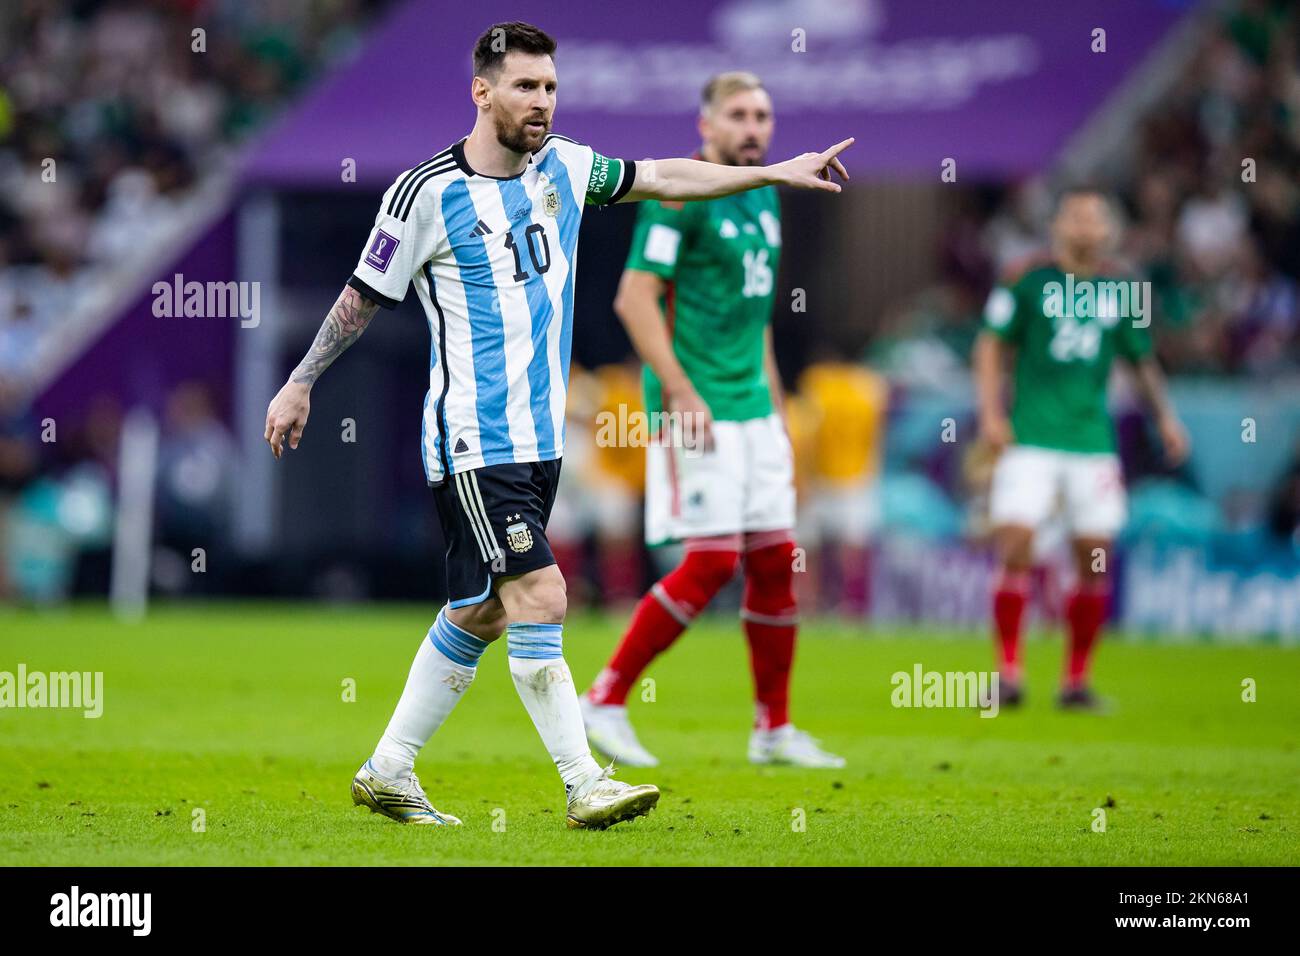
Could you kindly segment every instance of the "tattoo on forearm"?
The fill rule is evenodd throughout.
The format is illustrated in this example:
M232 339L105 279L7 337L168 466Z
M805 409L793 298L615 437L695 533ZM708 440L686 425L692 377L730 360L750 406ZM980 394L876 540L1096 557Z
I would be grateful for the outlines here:
M378 304L360 295L356 290L346 286L320 327L311 347L291 376L292 382L312 385L324 370L361 335L379 308Z

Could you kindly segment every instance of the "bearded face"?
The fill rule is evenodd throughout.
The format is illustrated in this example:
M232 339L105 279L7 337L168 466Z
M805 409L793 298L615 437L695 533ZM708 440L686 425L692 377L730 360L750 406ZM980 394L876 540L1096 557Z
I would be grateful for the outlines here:
M712 105L701 119L699 128L703 138L721 163L734 166L755 166L763 164L774 130L774 117L768 93L760 88L734 93L723 101Z
M551 56L526 54L513 50L507 55L495 76L490 77L490 113L497 140L503 147L520 154L537 151L550 128L555 105L557 80Z
M538 149L550 128L550 120L545 114L530 110L523 118L507 116L502 110L494 116L494 126L498 142L504 147L518 153L534 152Z

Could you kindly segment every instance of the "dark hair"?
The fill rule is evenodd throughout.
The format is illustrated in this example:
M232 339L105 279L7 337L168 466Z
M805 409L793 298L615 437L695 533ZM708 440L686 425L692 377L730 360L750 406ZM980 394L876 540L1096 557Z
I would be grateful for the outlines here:
M1110 204L1110 194L1100 183L1092 182L1080 182L1066 185L1058 191L1055 206L1058 210L1068 199L1082 197L1095 196Z
M474 76L487 76L498 72L508 52L517 51L532 54L553 56L557 46L556 41L541 29L525 22L513 21L491 25L476 41L473 53Z

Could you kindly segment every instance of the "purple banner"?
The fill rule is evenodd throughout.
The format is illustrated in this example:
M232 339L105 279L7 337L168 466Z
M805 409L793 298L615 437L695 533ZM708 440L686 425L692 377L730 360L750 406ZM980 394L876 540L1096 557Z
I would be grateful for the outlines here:
M778 118L773 159L827 146L849 135L858 141L846 160L856 173L938 176L944 158L956 159L959 176L1013 176L1041 169L1147 55L1190 6L1180 0L1091 0L1086 4L1049 0L658 0L650 5L590 0L530 5L409 0L375 30L355 56L286 116L251 153L247 171L253 181L283 185L341 186L350 159L359 182L378 185L465 135L472 126L470 49L478 34L495 21L526 17L556 36L559 85L554 130L588 143L602 153L630 158L688 154L697 145L694 122L700 87L716 71L744 68L758 72L771 91Z
M229 280L236 274L234 216L227 215L175 261L161 263L153 282L143 288L134 303L41 394L36 404L36 415L79 421L95 404L106 403L123 410L140 404L160 413L169 395L180 383L195 382L208 387L218 402L217 414L227 418L229 411L227 390L233 375L233 344L236 331L258 319L246 290Z

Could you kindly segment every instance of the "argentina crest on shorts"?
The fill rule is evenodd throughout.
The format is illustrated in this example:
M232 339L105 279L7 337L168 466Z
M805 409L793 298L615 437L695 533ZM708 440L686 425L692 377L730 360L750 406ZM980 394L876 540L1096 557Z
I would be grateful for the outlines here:
M525 553L533 547L533 537L527 524L521 520L521 515L517 514L507 518L513 522L506 527L507 541L512 550L517 553Z

